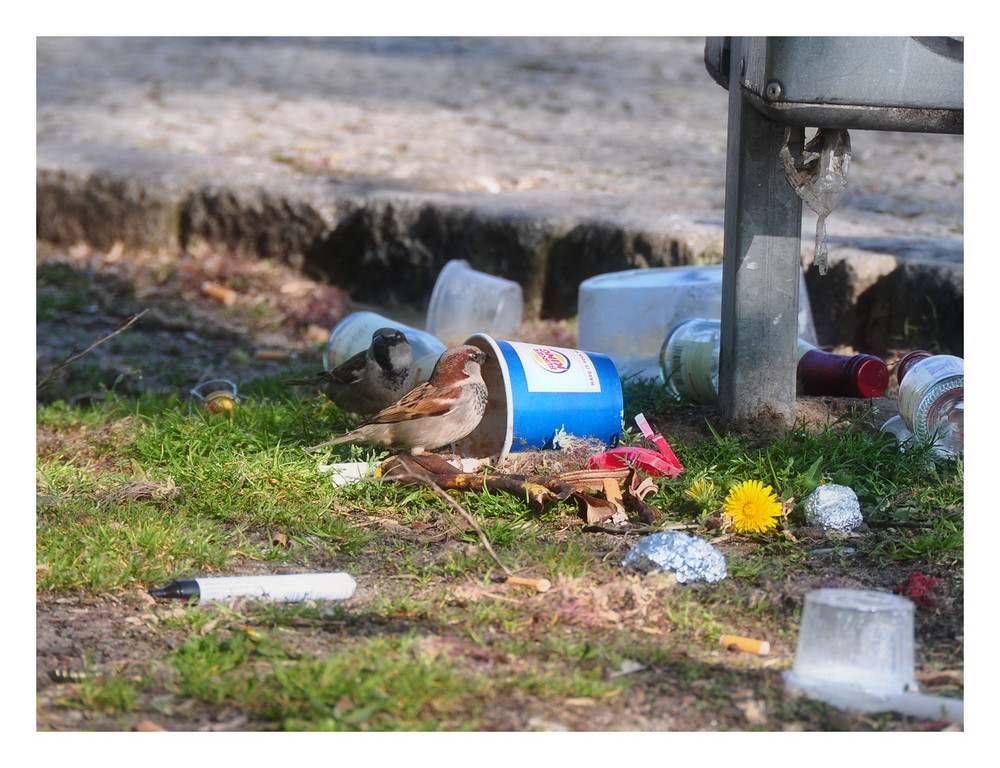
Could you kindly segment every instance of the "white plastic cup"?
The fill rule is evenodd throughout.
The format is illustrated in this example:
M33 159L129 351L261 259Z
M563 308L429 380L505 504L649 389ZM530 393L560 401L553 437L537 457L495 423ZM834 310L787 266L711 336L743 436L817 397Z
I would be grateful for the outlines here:
M659 355L666 333L681 321L692 318L721 319L723 265L715 264L627 270L595 276L580 283L578 298L578 342L580 347L607 355L612 359L623 377L657 378L660 374ZM816 346L816 335L804 279L800 268L797 336Z
M353 313L341 319L331 332L323 353L324 370L331 370L349 359L357 353L370 347L374 332L383 327L395 328L405 335L412 349L415 371L414 384L428 380L438 358L446 349L446 345L429 333L397 322L376 313L366 311Z
M450 346L459 344L472 333L483 333L502 338L516 335L523 320L523 298L521 286L515 282L474 270L466 260L451 260L443 267L434 286L429 305L426 325L429 332Z

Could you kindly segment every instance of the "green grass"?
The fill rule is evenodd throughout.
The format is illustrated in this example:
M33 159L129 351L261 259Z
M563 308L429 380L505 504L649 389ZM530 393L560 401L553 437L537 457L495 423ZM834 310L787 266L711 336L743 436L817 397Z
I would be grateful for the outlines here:
M176 513L165 517L162 510L146 503L131 502L120 506L111 515L103 505L50 506L41 512L36 540L37 560L42 567L37 575L37 589L45 591L84 589L95 593L112 592L135 585L152 585L192 571L217 571L225 567L234 552L230 537L215 524L190 513Z
M95 299L93 279L68 264L56 262L36 265L36 280L38 291L36 303L36 320L44 321L64 312L71 312L80 309Z
M757 634L794 646L799 606L779 585L820 579L824 563L850 564L845 555L817 560L795 536L804 499L821 481L854 487L872 532L851 542L862 558L929 569L962 565L964 463L930 463L926 452L905 452L858 430L797 428L764 449L717 433L696 445L673 444L686 471L646 499L663 512L662 526L705 525L734 483L757 478L796 504L788 521L773 535L743 536L728 558L728 578L718 584L677 586L664 576L640 578L621 573L620 562L634 539L596 538L582 532L575 505L564 503L534 514L517 498L497 493L455 497L482 526L498 555L511 570L549 579L560 587L545 595L496 587L503 573L447 503L426 488L367 481L337 488L317 468L322 461L379 460L387 454L365 446L345 446L318 457L301 450L347 428L347 416L320 398L290 399L276 379L247 387L248 399L230 416L192 412L181 398L110 398L98 405L47 404L36 411L39 430L49 436L37 456L36 589L47 595L124 595L177 578L255 570L348 570L371 592L362 603L219 607L210 605L148 607L173 649L129 674L106 670L66 689L60 705L128 723L137 712L183 718L199 706L240 711L255 728L290 730L474 730L496 722L503 702L528 702L538 713L569 699L587 707L611 707L633 687L654 711L684 706L697 723L723 717L735 729L743 714L732 703L733 689L747 690L770 707L772 729L781 727L777 713L808 728L888 728L891 717L860 722L810 702L786 701L772 675L745 658L719 664L716 645L722 633ZM626 385L627 413L655 414L657 390L649 382ZM638 662L646 671L617 675L624 662ZM713 541L723 531L703 526L696 534ZM706 483L693 499L686 492L699 479Z
M260 720L282 730L378 731L477 730L483 702L508 687L547 698L571 696L607 696L621 687L606 683L598 664L577 649L563 646L539 650L540 657L554 659L521 676L498 681L452 651L456 646L449 640L438 641L413 632L397 637L378 637L359 645L337 649L321 657L303 657L288 650L269 634L237 632L224 639L216 635L192 638L172 656L171 663L178 673L174 693L215 705L246 705Z
M919 532L911 538L884 541L879 547L877 552L897 561L905 561L938 562L953 565L961 564L963 560L964 540L961 515L952 514L936 518L931 526Z

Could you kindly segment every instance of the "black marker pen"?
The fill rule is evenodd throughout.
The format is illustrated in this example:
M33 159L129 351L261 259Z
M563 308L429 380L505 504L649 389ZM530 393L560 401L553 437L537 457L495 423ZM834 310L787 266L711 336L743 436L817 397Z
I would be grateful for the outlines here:
M202 600L225 600L237 597L252 597L280 602L298 602L306 599L319 600L346 600L354 594L357 584L353 577L346 573L315 573L199 578L174 581L163 587L149 590L150 595L157 598L189 599L193 597Z

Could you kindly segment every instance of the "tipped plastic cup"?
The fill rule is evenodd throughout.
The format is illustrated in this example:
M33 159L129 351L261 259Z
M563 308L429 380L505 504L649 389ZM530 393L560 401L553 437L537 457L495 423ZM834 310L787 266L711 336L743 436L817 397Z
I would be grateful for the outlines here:
M523 317L523 294L519 283L474 270L466 260L451 260L443 267L434 286L427 314L427 330L449 346L458 345L472 333L486 333L500 338L512 336L519 330Z
M323 352L323 363L326 370L331 370L351 358L354 354L367 349L371 344L373 335L379 328L389 327L397 329L405 335L411 346L415 368L415 383L426 381L429 377L438 358L446 349L445 344L428 332L405 325L373 312L356 312L342 318L331 332Z
M794 666L784 676L787 687L842 709L860 712L894 712L930 720L960 722L964 721L964 700L919 693L914 673L914 604L903 597L883 592L853 589L821 589L806 594Z
M806 594L793 670L786 674L786 681L794 687L812 691L834 690L844 694L852 692L871 695L896 694L917 691L914 673L914 606L912 601L897 595L875 591L854 589L821 589Z
M681 321L694 318L721 319L723 266L719 265L695 265L629 270L595 276L581 282L578 297L578 342L580 347L608 355L614 362L623 377L659 378L659 353L667 333ZM800 269L797 331L799 337L816 346L816 335L804 279Z
M477 429L458 443L459 452L466 457L504 459L509 452L567 447L569 436L595 439L612 446L617 444L622 429L623 401L621 381L613 362L606 356L574 349L499 340L484 334L475 334L464 341L485 351L489 359L481 368L489 395L486 411Z

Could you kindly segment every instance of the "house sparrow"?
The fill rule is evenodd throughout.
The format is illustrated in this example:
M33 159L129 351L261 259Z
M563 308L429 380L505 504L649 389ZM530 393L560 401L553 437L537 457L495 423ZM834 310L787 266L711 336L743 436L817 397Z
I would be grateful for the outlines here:
M455 442L471 433L478 425L485 410L488 398L487 388L481 374L481 367L487 360L487 355L479 348L469 345L459 345L446 350L438 360L428 381L418 386L395 403L385 408L344 435L308 449L310 451L331 445L354 442L378 443L391 449L408 451L414 455Z
M367 415L374 413L393 403L412 388L414 372L412 351L408 341L403 333L393 328L382 328L375 331L369 348L356 354L331 370L325 371L311 378L287 380L286 385L311 385L318 388L339 407L351 413Z

